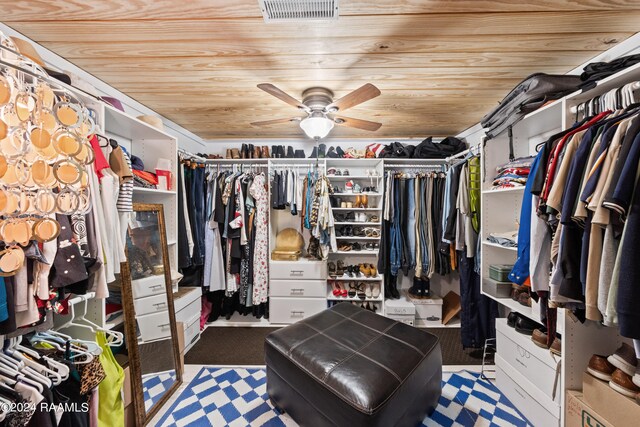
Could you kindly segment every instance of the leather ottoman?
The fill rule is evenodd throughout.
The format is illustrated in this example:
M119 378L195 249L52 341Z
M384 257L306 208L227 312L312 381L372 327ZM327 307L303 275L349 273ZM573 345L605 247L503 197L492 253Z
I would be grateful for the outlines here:
M418 426L426 415L433 412L441 394L442 360L440 345L436 336L344 302L268 335L265 341L265 355L267 370L267 392L273 404L290 415L301 426Z

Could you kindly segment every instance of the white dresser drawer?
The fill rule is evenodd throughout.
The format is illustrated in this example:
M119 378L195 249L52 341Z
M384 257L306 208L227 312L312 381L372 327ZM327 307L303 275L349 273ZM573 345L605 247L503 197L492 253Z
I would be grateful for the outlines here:
M559 426L560 422L560 406L540 395L532 385L530 381L514 369L496 353L496 385L500 390L527 419L535 427L550 427Z
M195 316L200 316L201 311L201 307L202 303L199 297L198 299L193 301L188 305L180 310L181 311L176 311L176 321L186 323Z
M142 279L132 280L132 291L134 299L146 297L163 293L166 295L165 275L153 275Z
M530 379L533 385L546 395L549 399L555 401L559 406L561 392L559 383L554 397L554 386L556 383L557 369L560 370L560 357L552 355L549 350L544 349L537 346L532 342L530 336L521 334L515 331L515 329L508 326L505 319L496 319L497 343L497 352L503 359L525 377Z
M327 285L326 280L283 280L278 279L274 280L270 280L269 292L271 297L317 297L326 298L327 292Z
M189 347L192 342L195 341L200 332L200 316L198 315L190 319L185 324L185 329L184 333L185 341L185 348Z
M140 332L139 339L145 342L147 342L169 337L171 334L169 315L168 310L163 312L149 314L142 316L137 316L136 320L137 320Z
M180 287L178 291L173 293L174 304L174 308L176 313L181 311L186 307L193 303L194 299L199 301L202 294L202 288L198 287Z
M164 293L156 295L142 298L134 299L134 303L136 316L140 316L148 314L160 312L168 310L167 297L168 296Z
M327 276L327 262L319 261L299 260L301 261L270 261L270 279L317 279L326 280Z
M285 298L275 297L270 299L270 322L276 324L287 324L294 323L305 318L312 316L322 311L327 308L327 303L325 299L315 298Z

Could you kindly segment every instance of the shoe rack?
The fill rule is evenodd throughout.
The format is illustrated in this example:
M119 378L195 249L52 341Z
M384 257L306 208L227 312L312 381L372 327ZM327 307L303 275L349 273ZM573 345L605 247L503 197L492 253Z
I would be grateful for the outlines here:
M335 222L338 251L330 253L328 262L332 265L344 265L345 270L343 274L333 276L330 270L327 279L327 303L329 307L338 303L352 303L374 311L378 314L384 315L384 300L383 277L377 270L378 255L380 242L384 168L382 159L335 159L325 158L326 175L334 188L332 206ZM360 269L361 264L376 266L375 274L371 274L368 266Z

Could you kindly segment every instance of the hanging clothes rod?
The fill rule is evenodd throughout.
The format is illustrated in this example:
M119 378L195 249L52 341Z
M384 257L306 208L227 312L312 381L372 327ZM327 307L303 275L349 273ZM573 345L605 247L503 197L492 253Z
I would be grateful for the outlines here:
M634 92L640 89L640 81L636 81L622 86L619 88L610 90L604 93L599 96L586 100L583 102L570 108L570 112L573 114L583 111L586 105L593 102L597 99L605 100L606 96L610 97L615 96L615 92L626 89L628 91Z
M462 158L469 154L479 154L479 152L480 144L472 146L470 148L454 155L450 156L445 159L447 163L451 163L452 160L456 160L457 159ZM473 153L476 151L477 149L477 153Z
M209 159L206 159L202 157L191 153L183 149L178 148L178 153L183 155L184 156L189 158L192 159L204 162L205 162Z
M89 292L83 295L78 295L68 300L68 305L71 306L78 303L85 301L86 301L95 297L95 292Z
M423 169L442 170L442 169L445 165L446 164L436 165L414 164L393 164L391 165L384 165L385 170L386 169L399 169L406 168L419 169Z

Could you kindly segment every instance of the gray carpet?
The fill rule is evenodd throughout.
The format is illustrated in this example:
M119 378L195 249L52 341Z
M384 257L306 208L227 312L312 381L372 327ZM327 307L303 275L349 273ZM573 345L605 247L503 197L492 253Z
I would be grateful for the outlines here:
M185 364L214 365L264 365L264 340L266 336L278 328L254 327L216 327L210 326L203 332L200 340L185 356ZM482 363L481 357L483 353L463 350L460 340L460 328L431 328L427 331L439 336L443 357L443 365L478 365Z

